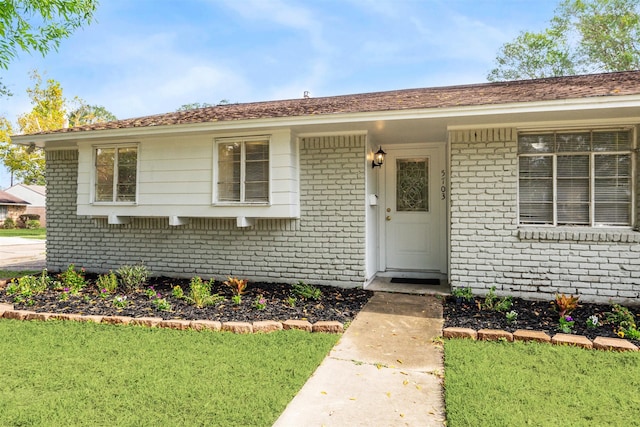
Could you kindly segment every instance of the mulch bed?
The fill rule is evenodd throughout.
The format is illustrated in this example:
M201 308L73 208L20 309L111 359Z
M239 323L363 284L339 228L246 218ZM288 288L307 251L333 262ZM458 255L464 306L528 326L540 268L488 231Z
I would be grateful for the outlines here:
M37 312L70 313L89 315L141 317L159 317L164 319L201 320L211 320L225 322L235 321L248 322L266 320L284 321L291 319L306 320L312 323L320 321L338 321L342 323L351 321L364 306L373 293L362 289L347 289L324 286L316 286L323 292L319 300L309 300L298 298L294 307L287 305L286 300L292 295L291 285L278 283L249 283L240 304L234 304L231 299L233 295L230 288L220 282L215 282L212 287L212 292L224 297L224 301L213 306L198 308L172 296L172 288L178 284L187 293L189 288L189 280L160 277L148 279L143 289L125 294L121 291L102 299L99 292L92 284L76 295L69 295L68 300L60 301L61 291L48 290L43 293L31 297L31 302L15 304L13 295L6 295L5 290L0 290L0 302L14 304L16 310L29 310ZM171 304L171 311L160 311L155 308L150 297L144 292L151 287ZM127 306L123 308L114 307L114 297L123 295L127 297ZM252 305L260 294L265 298L265 309L259 309Z
M443 305L444 327L457 327L470 328L475 330L484 329L498 329L510 332L520 329L536 330L545 332L551 336L561 332L558 328L558 313L549 301L534 301L517 298L512 299L513 305L509 310L516 310L518 319L512 323L508 322L504 313L481 308L485 299L477 296L470 302L460 301L449 295L444 301ZM582 335L593 340L596 336L619 338L617 325L605 323L595 329L587 328L587 320L589 316L596 314L602 323L607 319L607 313L611 312L613 306L606 304L581 303L570 315L576 321L571 332L576 335ZM636 323L640 328L640 306L626 306L635 316ZM628 340L639 346L640 340Z

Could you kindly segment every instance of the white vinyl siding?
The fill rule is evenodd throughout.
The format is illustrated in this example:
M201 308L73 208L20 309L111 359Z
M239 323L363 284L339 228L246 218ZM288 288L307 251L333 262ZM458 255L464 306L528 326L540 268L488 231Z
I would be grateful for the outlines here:
M632 132L628 130L598 130L596 131L532 133L521 133L518 138L519 166L519 223L525 225L619 226L631 226L633 190L631 161L632 155Z

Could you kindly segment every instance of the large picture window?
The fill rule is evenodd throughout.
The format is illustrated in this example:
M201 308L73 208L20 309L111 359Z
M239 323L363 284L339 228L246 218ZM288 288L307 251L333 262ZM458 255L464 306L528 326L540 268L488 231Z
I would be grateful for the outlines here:
M101 147L95 148L95 194L94 198L95 202L113 202L132 203L136 201L137 167L137 146L111 146L109 147Z
M596 130L590 131L523 133L518 136L519 170L519 224L595 226L631 226L633 185L631 160L632 156L632 132L628 130Z
M255 140L241 140L219 141L217 145L218 154L217 189L217 202L264 203L269 203L269 141L265 139L257 139Z

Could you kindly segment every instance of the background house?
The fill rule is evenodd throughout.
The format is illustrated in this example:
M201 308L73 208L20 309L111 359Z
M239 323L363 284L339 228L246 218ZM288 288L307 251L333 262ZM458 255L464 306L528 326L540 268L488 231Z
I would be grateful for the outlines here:
M19 216L25 213L29 203L4 191L0 191L0 227L4 226L5 219L11 218L17 224Z
M27 214L38 215L41 227L46 227L46 186L35 185L17 184L5 190L5 192L29 203L24 213Z
M469 287L481 295L495 285L498 294L550 299L556 292L581 295L583 301L640 300L640 250L637 145L640 116L640 71L580 76L225 105L13 137L14 142L46 149L49 217L47 263L49 270L64 270L70 263L95 271L107 271L129 263L144 262L155 274L222 278L231 275L258 281L306 282L342 286L366 286L373 281L394 278L439 278L455 287ZM383 163L372 162L379 148L387 153Z

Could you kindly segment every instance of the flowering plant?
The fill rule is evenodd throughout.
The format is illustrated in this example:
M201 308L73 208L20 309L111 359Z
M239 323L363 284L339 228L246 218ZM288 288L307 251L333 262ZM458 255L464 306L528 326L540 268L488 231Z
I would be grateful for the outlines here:
M572 333L572 329L575 323L574 319L570 316L566 315L559 318L559 327L558 329L562 332L566 334L568 334Z
M597 315L592 315L590 316L589 316L586 322L586 324L589 329L594 329L600 326L600 321Z
M127 306L128 304L127 297L125 296L116 296L113 301L114 306L118 308L123 308Z
M513 323L517 321L518 314L517 311L513 310L511 310L505 314L506 319L508 323Z
M266 307L266 300L262 294L261 294L257 296L253 304L253 307L259 310L264 310Z

